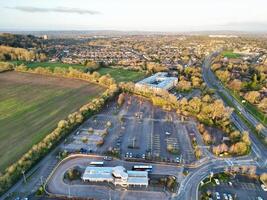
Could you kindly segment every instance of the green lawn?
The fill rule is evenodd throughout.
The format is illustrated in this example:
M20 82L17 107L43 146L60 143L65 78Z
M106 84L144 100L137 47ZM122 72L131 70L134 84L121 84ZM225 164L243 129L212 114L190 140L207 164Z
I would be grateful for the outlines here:
M84 104L88 102L92 98L99 95L105 90L100 86L77 80L57 78L32 74L15 72L6 72L4 73L0 73L0 154L0 172L4 170L4 169L23 155L26 151L30 149L32 145L38 142L46 135L56 127L58 121L65 118Z
M226 51L222 52L222 54L224 57L231 58L238 58L242 55L229 51Z
M132 71L124 69L106 68L100 68L100 69L96 71L98 72L102 75L109 74L118 82L138 81L145 77L145 73L143 72L136 71Z
M136 81L140 80L145 77L145 73L143 72L133 71L125 69L121 69L111 68L105 67L107 68L101 68L97 70L96 71L100 73L102 75L109 74L118 82ZM17 65L24 64L29 67L31 68L44 67L49 67L47 68L53 69L56 67L60 67L67 68L72 67L76 69L81 70L83 71L87 69L85 66L77 64L66 64L62 63L38 62L15 61L9 61L12 63Z
M86 68L86 67L80 64L66 64L58 62L53 63L49 62L35 62L19 61L12 61L10 62L17 65L24 64L29 67L32 68L43 67L47 67L51 69L54 69L56 67L68 68L70 67L81 70L85 70Z

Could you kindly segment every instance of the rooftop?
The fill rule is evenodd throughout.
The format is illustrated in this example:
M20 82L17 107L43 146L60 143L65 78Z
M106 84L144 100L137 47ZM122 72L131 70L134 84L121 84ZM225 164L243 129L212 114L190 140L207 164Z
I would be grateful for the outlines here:
M132 170L127 171L124 167L120 166L112 167L101 167L87 166L82 177L84 181L88 180L89 181L107 181L112 182L116 184L129 185L148 185L148 172L146 171L130 171Z
M174 86L177 83L178 79L179 78L173 77L168 77L168 73L164 72L159 72L155 74L138 82L137 84L142 85L146 85L150 87L160 88L161 89L165 89L167 90Z

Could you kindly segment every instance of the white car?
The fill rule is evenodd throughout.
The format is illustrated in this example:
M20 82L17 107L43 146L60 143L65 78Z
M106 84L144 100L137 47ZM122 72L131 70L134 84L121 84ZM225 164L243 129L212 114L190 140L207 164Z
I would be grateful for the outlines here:
M220 194L217 192L215 192L216 199L218 200L222 199L220 197Z
M267 187L263 184L262 183L261 188L265 191L267 191Z
M223 193L225 194L223 194L224 200L228 200L228 198L227 194Z
M165 132L166 135L171 135L171 133L169 132Z
M257 200L263 200L263 198L261 197L257 197Z
M233 198L231 194L228 194L228 198L229 200L233 200Z
M220 183L218 179L214 179L215 183L218 185L220 185Z

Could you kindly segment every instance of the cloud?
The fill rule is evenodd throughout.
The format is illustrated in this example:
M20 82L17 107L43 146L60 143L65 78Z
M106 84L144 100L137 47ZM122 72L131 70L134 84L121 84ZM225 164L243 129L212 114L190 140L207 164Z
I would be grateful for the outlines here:
M33 7L29 6L17 6L13 7L7 7L5 8L11 9L18 10L20 11L34 13L41 12L45 13L46 12L53 12L64 13L68 13L83 14L88 14L93 15L100 14L100 12L92 10L83 9L77 8L68 8L64 7L48 8Z

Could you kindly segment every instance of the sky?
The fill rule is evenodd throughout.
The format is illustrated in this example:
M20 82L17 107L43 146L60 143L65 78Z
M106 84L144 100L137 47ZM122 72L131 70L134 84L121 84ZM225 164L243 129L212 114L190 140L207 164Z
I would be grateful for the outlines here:
M249 31L267 31L267 0L0 0L0 30L102 30L141 31L166 31L170 32L191 31L220 30Z

